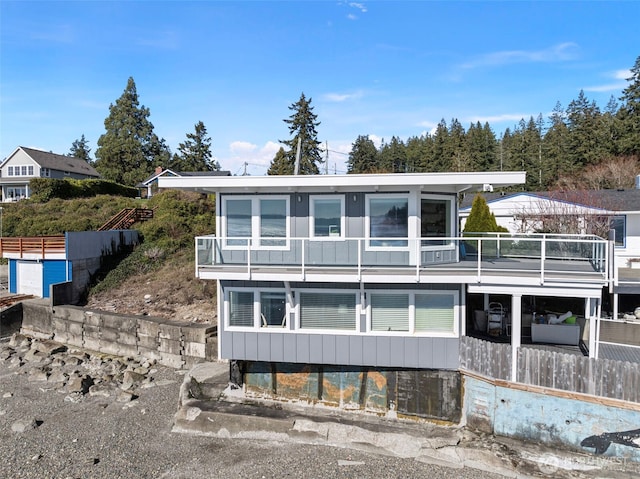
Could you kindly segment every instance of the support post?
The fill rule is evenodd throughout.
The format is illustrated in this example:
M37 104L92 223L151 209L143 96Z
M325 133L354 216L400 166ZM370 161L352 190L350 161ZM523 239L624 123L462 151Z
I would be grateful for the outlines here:
M517 382L518 358L518 350L521 346L522 304L522 295L513 295L511 303L511 354L512 358L511 373L511 382Z

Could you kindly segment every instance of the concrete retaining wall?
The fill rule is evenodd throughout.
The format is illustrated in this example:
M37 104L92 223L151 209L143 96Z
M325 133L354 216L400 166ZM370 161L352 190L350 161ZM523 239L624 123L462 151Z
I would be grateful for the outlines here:
M640 449L637 445L640 440L640 408L637 404L574 393L501 382L464 375L464 407L466 426L494 434L592 454L606 458L621 460L640 461Z
M50 306L49 302L44 300L31 300L23 303L22 332L30 336L53 339L61 343L113 355L129 357L142 357L154 360L161 364L176 368L188 368L199 362L217 360L217 346L216 327L209 324L200 324L171 322L165 319L145 316L131 316L115 313L85 309L73 306Z
M22 319L22 303L20 302L4 309L0 313L0 338L5 338L20 330Z

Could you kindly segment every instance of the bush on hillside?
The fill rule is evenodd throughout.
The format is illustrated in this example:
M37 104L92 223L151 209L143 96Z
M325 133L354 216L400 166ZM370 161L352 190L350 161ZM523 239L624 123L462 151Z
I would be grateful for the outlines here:
M56 198L61 199L83 198L92 197L99 195L108 195L121 196L131 198L138 196L138 190L106 180L94 179L81 180L77 179L34 178L30 180L31 200L37 202L44 203Z

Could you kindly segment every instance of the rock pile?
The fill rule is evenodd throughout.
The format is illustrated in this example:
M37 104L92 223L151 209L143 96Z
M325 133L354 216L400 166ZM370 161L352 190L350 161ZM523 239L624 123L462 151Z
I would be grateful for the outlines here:
M78 402L87 397L98 396L120 402L127 403L137 399L140 389L160 385L153 377L155 361L143 358L128 358L98 353L91 353L86 350L71 348L49 339L35 339L16 332L9 341L0 345L0 361L5 361L9 368L26 375L29 381L41 383L39 388L44 391L51 390L66 394L65 401Z

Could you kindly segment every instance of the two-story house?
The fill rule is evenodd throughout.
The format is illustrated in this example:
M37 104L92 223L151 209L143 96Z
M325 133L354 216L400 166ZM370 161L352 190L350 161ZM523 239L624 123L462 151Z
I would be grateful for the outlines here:
M459 367L460 338L466 334L468 324L467 295L499 295L511 298L505 306L509 311L509 333L514 351L520 346L523 299L536 296L582 298L586 318L596 315L603 287L606 283L607 240L591 237L570 238L549 236L461 238L458 225L458 198L461 193L521 184L525 182L525 172L493 172L489 173L443 173L238 177L160 177L159 187L191 190L216 195L216 234L196 238L196 274L201 279L217 280L219 357L240 365L240 371L265 374L264 379L316 364L328 369L315 379L323 392L317 393L320 398L330 389L326 378L343 368L374 368L377 374L390 369L413 378L412 371L456 371ZM367 387L372 390L390 381L371 381L372 373ZM437 378L441 386L449 379Z
M0 184L3 202L10 202L30 197L29 182L32 178L72 178L76 179L99 178L99 174L89 163L81 159L24 147L17 147L5 160L0 167Z

